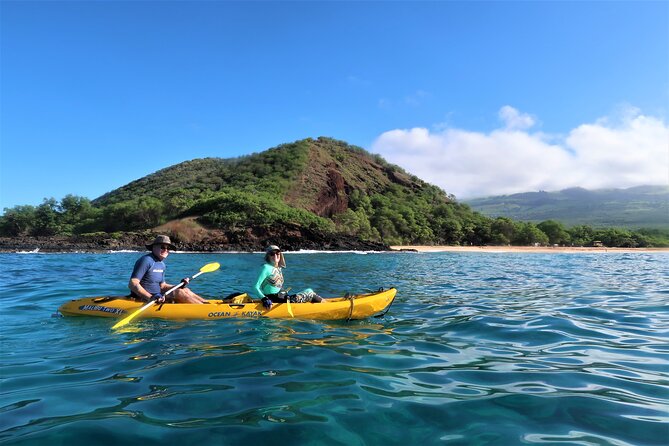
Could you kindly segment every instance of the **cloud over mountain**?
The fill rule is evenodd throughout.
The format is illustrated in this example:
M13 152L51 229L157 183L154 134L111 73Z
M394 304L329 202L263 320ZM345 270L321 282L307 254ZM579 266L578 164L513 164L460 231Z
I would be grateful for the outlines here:
M575 127L565 136L555 136L529 130L538 122L536 118L507 105L499 110L502 127L486 133L454 128L432 131L426 128L397 129L384 132L372 144L371 151L379 154L389 161L461 198L495 195L537 190L558 190L570 187L601 188L615 187L622 188L645 184L669 184L669 126L660 118L644 115L637 109L627 106L617 117L606 117Z

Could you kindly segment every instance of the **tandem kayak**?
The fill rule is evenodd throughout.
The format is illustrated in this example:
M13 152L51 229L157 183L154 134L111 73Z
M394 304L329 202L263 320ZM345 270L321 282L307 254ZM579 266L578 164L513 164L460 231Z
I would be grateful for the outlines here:
M137 318L154 318L170 320L212 320L236 318L292 318L322 320L338 320L363 319L380 313L391 305L396 295L396 288L380 289L376 292L333 298L326 298L322 303L276 303L268 311L259 300L255 300L243 293L230 299L217 300L213 299L207 304L193 304L173 303L155 304L140 314ZM62 305L58 310L63 316L89 316L119 318L127 316L145 304L124 296L102 296L82 298L70 301Z

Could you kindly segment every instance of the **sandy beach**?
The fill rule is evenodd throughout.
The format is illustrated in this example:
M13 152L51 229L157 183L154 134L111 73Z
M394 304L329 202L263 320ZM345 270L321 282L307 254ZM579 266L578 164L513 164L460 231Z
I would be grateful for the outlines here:
M654 252L669 252L669 248L618 248L596 247L545 247L523 246L428 246L412 245L410 246L390 246L393 251L409 250L421 252L478 252L501 253L511 253L515 252L522 253L631 253Z

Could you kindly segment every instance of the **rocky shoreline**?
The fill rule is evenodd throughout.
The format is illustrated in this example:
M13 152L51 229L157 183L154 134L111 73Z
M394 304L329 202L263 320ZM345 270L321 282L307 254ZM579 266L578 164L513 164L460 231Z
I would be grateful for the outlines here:
M178 251L191 252L223 252L227 251L256 252L261 251L270 244L276 244L286 251L309 250L340 251L390 251L390 246L381 243L362 241L352 236L326 234L297 226L283 225L281 227L259 228L250 228L234 231L209 230L195 235L169 231L150 231L115 233L101 233L66 236L48 236L40 237L32 236L0 237L0 252L10 253L25 252L101 252L129 250L134 251L144 251L146 243L150 242L158 234L168 234L176 245Z

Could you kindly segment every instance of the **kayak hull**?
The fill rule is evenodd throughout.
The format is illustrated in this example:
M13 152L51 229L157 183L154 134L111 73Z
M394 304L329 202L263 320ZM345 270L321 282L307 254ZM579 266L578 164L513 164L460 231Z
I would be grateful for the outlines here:
M209 304L178 304L172 303L156 304L141 313L137 318L155 318L169 320L209 320L264 317L273 318L291 318L321 320L365 319L381 312L390 306L396 295L396 288L384 289L377 292L325 299L323 303L286 303L274 304L270 310L266 309L259 300L253 300L243 295L237 297L233 300L209 300ZM145 304L123 296L100 296L83 298L64 303L58 310L63 316L89 316L115 318L124 318Z

